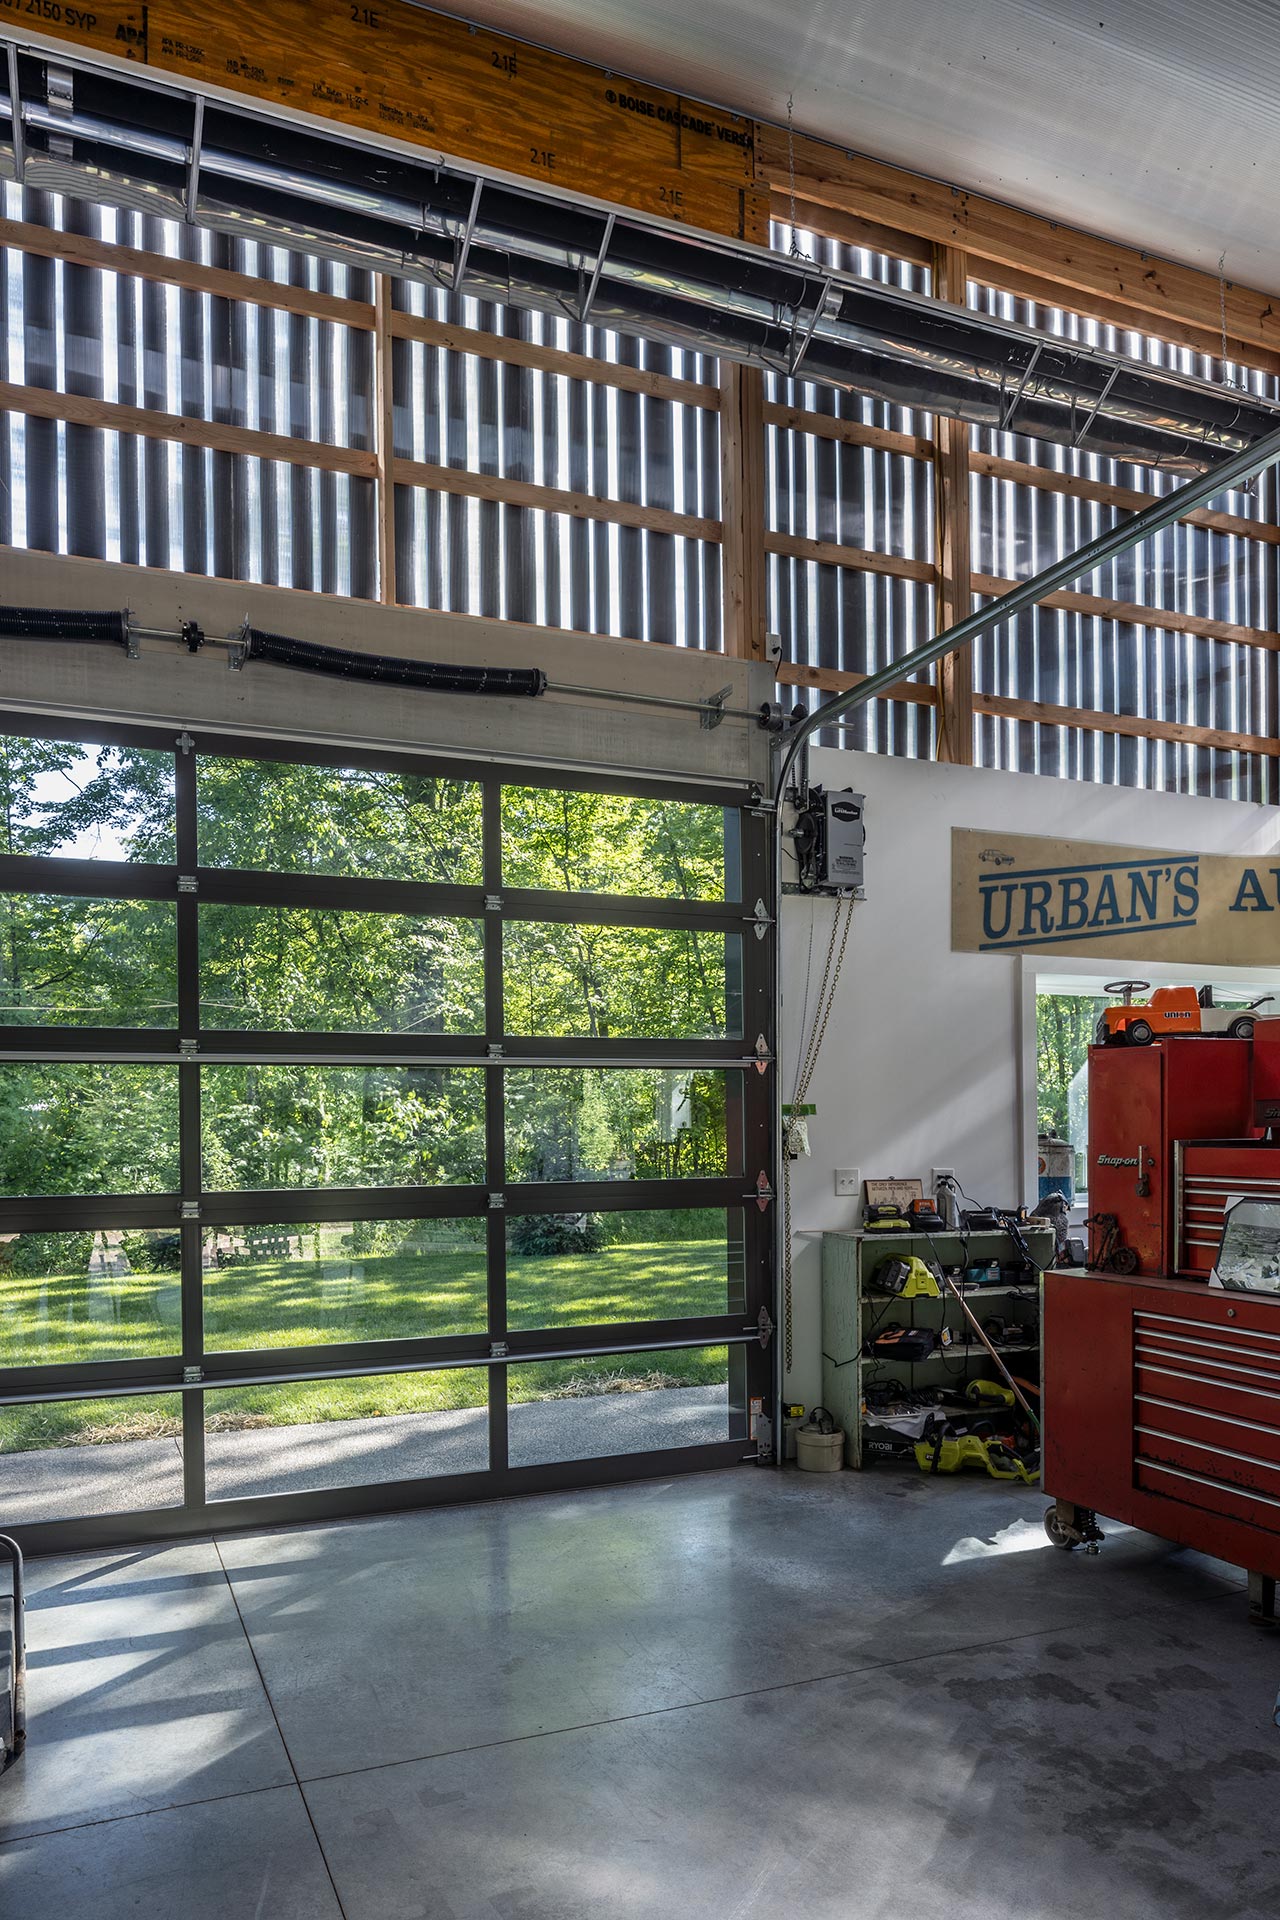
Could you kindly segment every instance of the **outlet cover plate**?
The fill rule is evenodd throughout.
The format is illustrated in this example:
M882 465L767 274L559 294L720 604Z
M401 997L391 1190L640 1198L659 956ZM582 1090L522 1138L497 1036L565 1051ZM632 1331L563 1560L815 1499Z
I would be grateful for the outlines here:
M836 1196L847 1197L858 1197L861 1189L860 1170L856 1168L836 1168L834 1172L834 1188Z

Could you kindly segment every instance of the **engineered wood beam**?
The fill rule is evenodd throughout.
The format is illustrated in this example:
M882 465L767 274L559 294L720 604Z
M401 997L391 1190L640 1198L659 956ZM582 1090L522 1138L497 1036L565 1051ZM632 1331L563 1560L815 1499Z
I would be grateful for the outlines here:
M764 376L760 369L725 360L721 362L720 409L723 646L726 653L758 662L766 659L766 604Z
M1102 299L1135 316L1143 331L1160 332L1150 321L1175 321L1221 342L1221 310L1218 277L984 197L802 135L794 141L797 194L806 201L942 246L965 250L974 277L983 277L977 262L993 262L1090 301ZM1227 340L1280 355L1280 296L1230 282L1225 289ZM785 192L790 173L786 130L762 124L759 135L759 169L773 191Z
M935 630L951 628L972 612L969 462L971 433L968 423L945 415L934 417L934 548L937 588L935 599ZM936 747L937 759L954 764L973 765L974 752L973 659L970 645L945 653L937 662L939 717ZM931 288L936 299L963 303L967 281L967 256L955 247L939 246L935 250Z

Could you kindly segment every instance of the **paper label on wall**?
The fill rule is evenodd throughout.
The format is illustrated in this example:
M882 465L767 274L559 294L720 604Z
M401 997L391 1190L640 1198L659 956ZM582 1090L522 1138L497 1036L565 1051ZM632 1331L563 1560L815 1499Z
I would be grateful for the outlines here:
M1055 952L1114 960L1119 974L1127 960L1212 965L1280 965L1280 850L1248 857L1148 849L956 828L952 834L952 950L974 952Z

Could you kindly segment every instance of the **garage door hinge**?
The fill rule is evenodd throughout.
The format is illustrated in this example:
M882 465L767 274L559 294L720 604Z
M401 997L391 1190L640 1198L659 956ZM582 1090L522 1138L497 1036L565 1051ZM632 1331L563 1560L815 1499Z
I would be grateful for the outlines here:
M764 1212L775 1197L769 1176L765 1170L761 1169L758 1174L755 1189L744 1197L755 1200L760 1211Z
M498 1192L490 1192L488 1195L488 1203L490 1210L501 1210L505 1208L505 1194Z
M198 1385L204 1380L204 1370L198 1366L188 1366L183 1368L183 1385Z
M490 1350L490 1360L502 1360L507 1358L510 1350L507 1343L503 1341L496 1341L491 1343Z
M179 1039L179 1053L181 1058L194 1058L198 1055L199 1049L198 1039L190 1038Z
M775 1330L774 1325L766 1307L762 1306L754 1328L762 1348L767 1348Z
M762 1033L757 1036L754 1050L756 1057L755 1064L757 1072L763 1074L772 1060L772 1054L766 1036Z
M180 1218L184 1220L198 1220L200 1216L200 1206L197 1201L189 1200L180 1203Z
M503 901L501 894L485 894L484 906L485 912L502 913Z
M769 914L763 898L758 898L756 903L752 922L757 940L764 940L769 929L776 923Z
M198 879L192 875L178 875L177 890L180 894L193 894L198 892Z
M487 1057L492 1060L498 1060L503 1058L504 1050L501 1044L495 1043L490 1043L487 1048Z

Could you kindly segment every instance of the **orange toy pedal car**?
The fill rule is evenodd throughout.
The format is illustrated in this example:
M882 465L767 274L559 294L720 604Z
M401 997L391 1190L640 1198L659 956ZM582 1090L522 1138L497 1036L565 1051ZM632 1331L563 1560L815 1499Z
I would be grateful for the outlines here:
M1255 1026L1254 1013L1265 1002L1259 999L1246 1008L1215 1008L1212 987L1161 987L1151 991L1147 982L1131 980L1109 983L1104 991L1123 995L1122 1004L1104 1009L1095 1027L1095 1044L1149 1045L1155 1039L1171 1035L1215 1034L1251 1040ZM1149 1001L1135 1003L1133 995L1150 991Z

